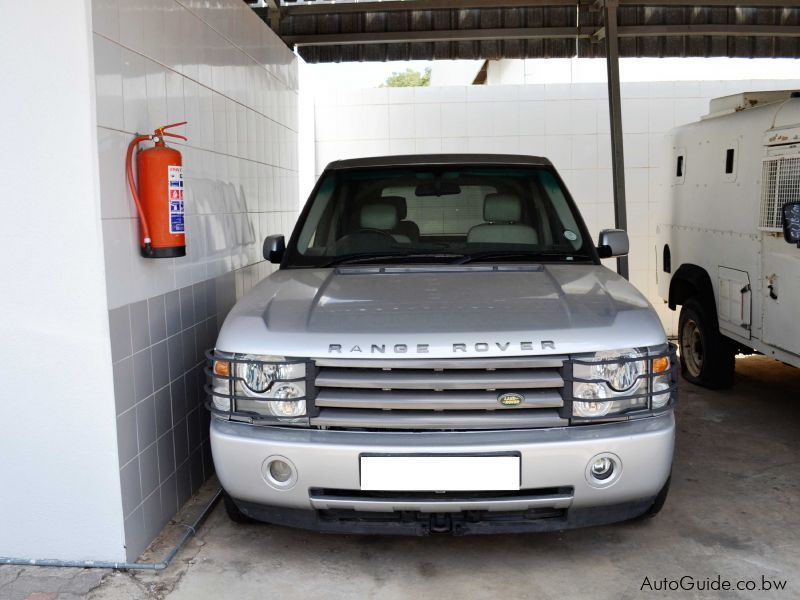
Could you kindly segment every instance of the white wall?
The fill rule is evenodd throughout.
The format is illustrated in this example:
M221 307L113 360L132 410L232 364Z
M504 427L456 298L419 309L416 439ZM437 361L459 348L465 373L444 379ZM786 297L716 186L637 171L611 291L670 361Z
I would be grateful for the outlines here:
M0 166L0 197L3 201L0 278L4 282L0 315L0 360L3 383L0 401L0 556L121 560L125 558L116 447L111 359L102 249L89 0L73 0L67 3L4 2L0 27L0 77L5 91L0 95L0 112L3 116L4 150Z
M447 152L516 153L546 156L553 162L572 192L594 237L602 229L614 226L609 126L606 83L556 83L548 84L397 88L345 89L317 95L315 115L317 174L332 160L359 156ZM708 99L749 89L795 88L800 81L784 80L692 81L631 82L622 84L628 230L631 239L630 280L646 295L659 312L669 332L674 332L677 320L658 295L655 277L654 237L658 214L660 153L663 134L676 125L692 122L708 111Z
M93 0L94 51L97 87L97 139L99 147L102 221L114 382L118 454L127 557L133 561L214 470L208 439L209 412L204 407L204 352L213 346L220 326L235 299L275 268L262 258L262 241L267 234L288 233L298 213L298 59L243 1L229 0ZM125 181L124 159L126 147L136 132L152 132L157 126L187 120L187 126L174 132L187 135L187 143L167 142L182 152L184 169L187 256L173 259L145 259L139 255L138 218Z
M106 245L109 308L114 308L261 263L238 278L263 277L270 269L261 256L261 242L267 234L288 232L297 212L298 59L246 4L238 0L94 0L94 50L97 74L97 112L101 170L103 229ZM170 142L184 154L187 258L148 260L138 256L138 219L124 179L124 151L135 132L151 133L157 126L187 119L188 126L173 131L188 136L188 143Z

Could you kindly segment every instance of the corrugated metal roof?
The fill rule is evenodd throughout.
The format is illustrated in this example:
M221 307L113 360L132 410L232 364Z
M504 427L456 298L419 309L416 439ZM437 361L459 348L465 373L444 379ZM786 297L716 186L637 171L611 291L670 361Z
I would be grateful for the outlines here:
M265 18L277 23L280 35L290 47L297 44L300 55L308 62L529 58L602 57L605 53L602 11L587 3L567 0L524 1L520 0L451 0L391 0L382 2L282 4L277 10L255 9ZM681 0L660 0L660 5L647 5L641 0L621 0L618 12L620 57L800 57L800 6L795 2L779 0L750 0L750 8L726 4L725 0L708 0L702 5L675 5Z

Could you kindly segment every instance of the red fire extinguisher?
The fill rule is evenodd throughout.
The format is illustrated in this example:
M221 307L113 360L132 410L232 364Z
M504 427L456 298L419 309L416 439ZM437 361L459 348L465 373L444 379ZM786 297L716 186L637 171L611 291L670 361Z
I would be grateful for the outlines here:
M182 170L182 157L180 152L165 145L164 137L171 137L187 140L184 136L164 131L187 123L181 122L157 128L152 135L137 135L129 144L126 160L126 176L137 211L140 225L140 247L142 256L148 258L165 258L186 256L184 220L184 184ZM134 151L139 143L148 140L153 141L156 146L137 152L137 169L138 191L133 175L132 159Z

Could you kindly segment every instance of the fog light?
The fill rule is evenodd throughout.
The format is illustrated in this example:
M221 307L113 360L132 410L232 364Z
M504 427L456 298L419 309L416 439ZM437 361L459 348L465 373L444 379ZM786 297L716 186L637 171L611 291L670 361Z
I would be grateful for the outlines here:
M272 487L280 490L284 490L290 488L296 483L298 475L297 470L290 460L282 456L275 455L268 458L262 463L262 474L266 482Z
M276 481L280 483L286 483L291 478L292 470L288 464L282 460L277 459L271 462L269 466L269 472L271 477Z
M601 457L593 462L590 468L592 476L596 479L602 481L608 479L613 474L614 468L614 462L609 457Z
M596 455L588 461L585 474L587 482L593 487L601 488L610 486L619 479L622 471L622 463L618 456L612 453L608 452Z

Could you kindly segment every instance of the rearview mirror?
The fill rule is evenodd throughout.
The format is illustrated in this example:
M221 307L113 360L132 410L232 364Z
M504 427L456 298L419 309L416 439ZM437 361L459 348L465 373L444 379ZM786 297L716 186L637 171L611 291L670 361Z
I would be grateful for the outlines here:
M600 258L605 258L625 256L629 253L629 240L626 231L618 229L605 229L600 232L598 246L597 250Z
M436 181L419 184L415 189L415 196L419 197L432 196L456 195L461 193L461 188L457 183L450 181L444 181L438 178Z
M800 247L800 201L795 201L784 204L782 208L782 222L784 239L787 243L796 244Z
M263 255L265 259L272 263L277 264L281 263L285 250L285 240L283 235L272 235L265 238L263 246Z

